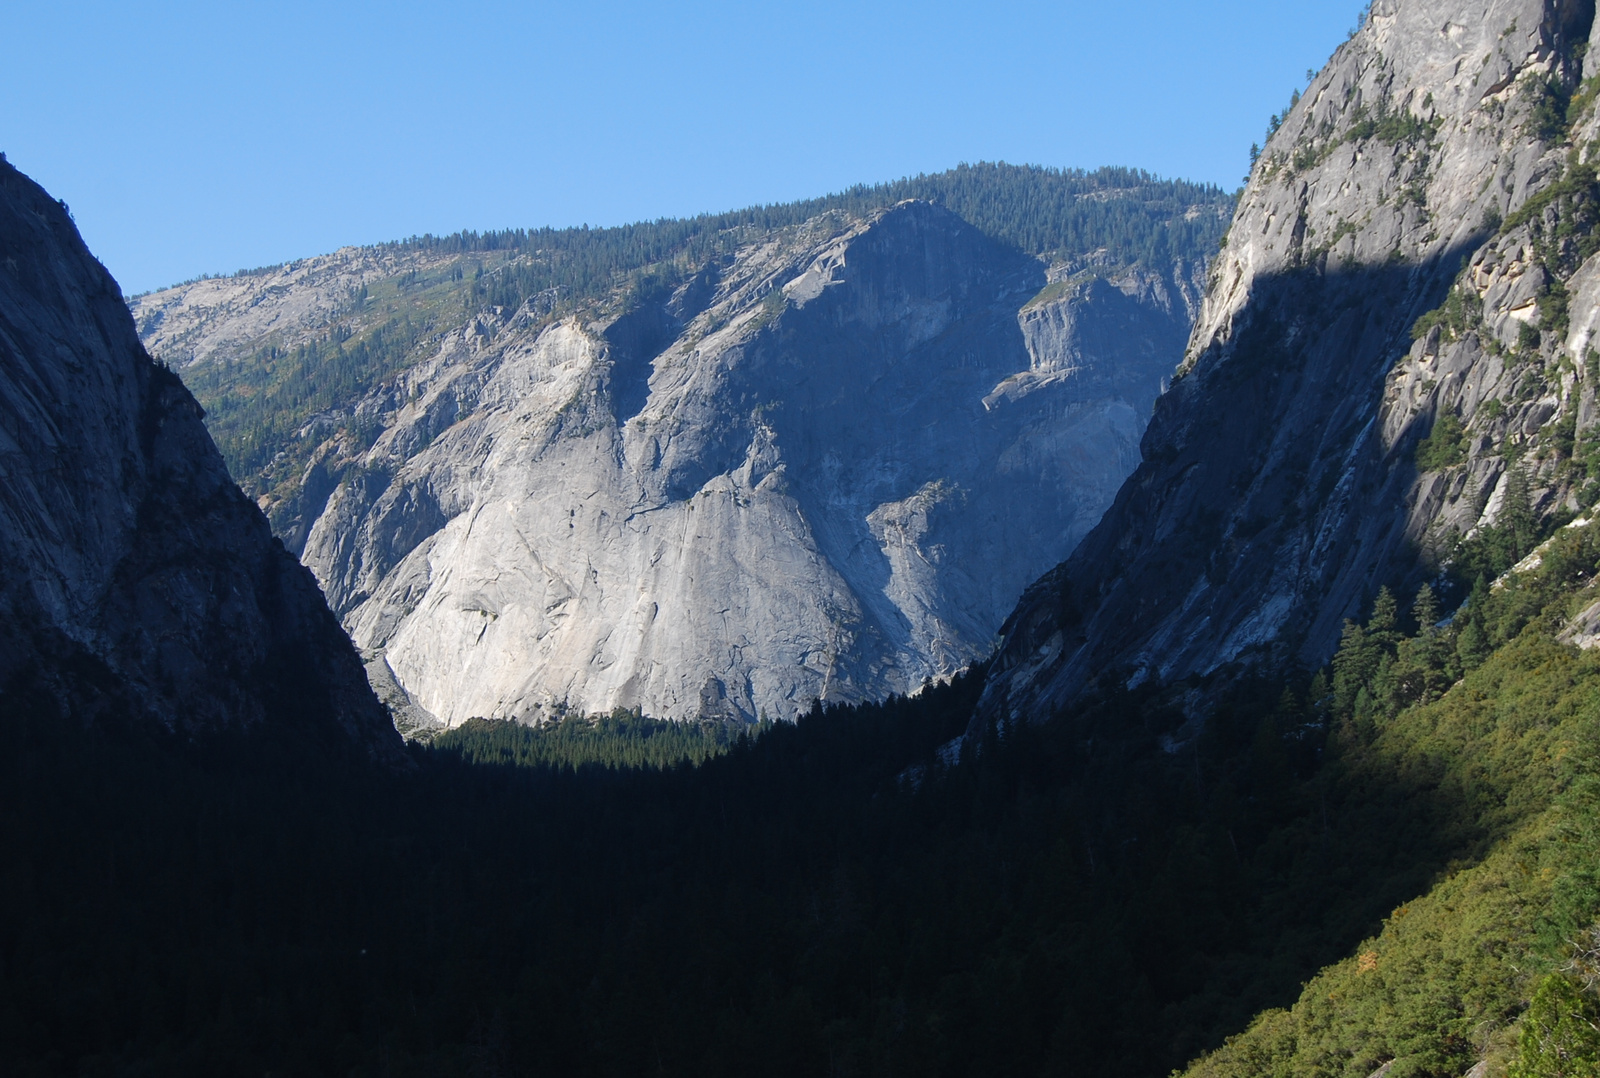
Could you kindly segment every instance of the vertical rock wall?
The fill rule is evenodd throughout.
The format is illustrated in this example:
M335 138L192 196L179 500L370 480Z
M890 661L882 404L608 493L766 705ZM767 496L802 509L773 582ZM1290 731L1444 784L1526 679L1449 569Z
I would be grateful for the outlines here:
M1539 512L1571 510L1591 498L1572 453L1574 434L1592 423L1594 370L1585 350L1596 316L1587 255L1594 234L1593 91L1579 81L1593 70L1593 4L1556 0L1496 0L1468 9L1435 0L1377 0L1363 28L1334 54L1269 142L1239 205L1174 388L1159 403L1142 447L1143 462L1074 556L1033 586L1011 617L983 709L990 716L1042 717L1100 683L1171 682L1259 664L1320 664L1333 653L1344 618L1360 616L1380 584L1414 587L1448 558L1456 538L1493 523L1512 467L1529 476ZM1459 453L1418 457L1418 443L1446 413L1465 426ZM1431 330L1417 320L1453 297L1456 313Z
M111 715L158 724L183 735L269 727L396 764L404 762L398 734L367 686L357 655L325 604L311 575L273 538L263 516L233 484L202 423L200 410L176 376L147 358L116 284L84 247L64 207L9 165L0 161L0 699L59 710L66 719L84 722Z

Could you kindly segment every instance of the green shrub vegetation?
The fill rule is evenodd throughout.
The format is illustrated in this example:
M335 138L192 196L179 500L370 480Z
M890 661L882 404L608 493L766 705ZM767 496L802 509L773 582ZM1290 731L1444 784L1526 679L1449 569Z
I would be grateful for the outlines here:
M1381 111L1374 115L1363 109L1358 109L1343 141L1358 142L1373 139L1392 144L1430 139L1436 133L1440 120L1425 121L1406 110L1395 112Z
M1543 539L1552 525L1565 519L1564 514L1542 522L1536 517L1531 505L1528 472L1523 465L1512 463L1507 477L1503 508L1494 524L1477 528L1470 538L1455 543L1447 570L1459 588L1487 579L1494 579L1517 563Z
M1478 330L1482 319L1482 301L1475 290L1457 283L1450 291L1442 305L1426 313L1417 320L1412 329L1413 339L1423 339L1435 326L1439 326L1449 339L1460 339L1470 330Z
M1524 1019L1517 1052L1508 1069L1508 1078L1593 1078L1600 1073L1600 1009L1592 992L1586 992L1563 973L1551 973L1541 982Z
M1460 1075L1483 1057L1499 1075L1590 1074L1600 1037L1591 1023L1600 999L1566 973L1600 906L1600 656L1559 644L1554 633L1579 609L1600 598L1593 581L1600 564L1600 528L1563 529L1541 549L1541 565L1490 586L1480 585L1449 625L1437 625L1431 589L1417 596L1414 633L1401 632L1396 602L1384 591L1365 626L1349 624L1333 668L1326 778L1377 803L1386 799L1384 787L1427 786L1452 810L1434 824L1454 831L1461 852L1424 893L1394 909L1378 932L1308 982L1292 1007L1266 1011L1244 1032L1185 1072L1195 1078L1364 1075L1393 1060L1393 1077Z
M379 325L356 342L338 330L288 351L271 345L240 361L206 364L182 373L188 387L207 410L207 426L234 475L253 477L274 474L268 470L277 455L315 415L338 412L372 388L378 378L402 366L422 341L426 325L404 315ZM375 418L364 427L341 415L325 424L321 433L329 433L334 424L352 428L368 445L378 429ZM253 493L267 493L258 483Z
M1600 193L1594 166L1570 162L1559 181L1542 188L1502 222L1499 230L1503 233L1541 218L1548 211L1554 210L1555 226L1548 238L1552 240L1573 238L1578 240L1568 258L1577 260L1573 268L1595 250L1600 241L1595 228Z
M1467 454L1468 437L1461 421L1453 412L1445 412L1437 418L1428 436L1418 443L1415 454L1418 469L1422 471L1437 471L1464 462Z
M1303 138L1286 157L1292 172L1304 172L1322 163L1341 145L1375 139L1390 144L1432 142L1443 120L1437 118L1427 122L1407 111L1370 113L1364 106L1354 112L1349 128L1336 136L1332 121L1326 121L1322 128ZM1274 134L1287 112L1281 117L1275 116L1269 130Z

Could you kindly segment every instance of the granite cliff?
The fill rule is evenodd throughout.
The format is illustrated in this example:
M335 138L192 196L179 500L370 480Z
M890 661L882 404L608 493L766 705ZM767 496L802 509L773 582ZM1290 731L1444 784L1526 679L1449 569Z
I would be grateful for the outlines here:
M175 374L149 360L115 282L84 247L66 209L10 165L0 160L0 701L9 707L52 710L76 723L129 722L193 737L221 731L284 730L299 739L401 766L406 758L390 719L365 682L357 654L324 603L313 578L274 538L262 514L233 483L201 420L201 410Z
M990 717L1045 716L1099 685L1186 684L1227 672L1321 665L1335 651L1345 618L1362 618L1381 584L1409 591L1448 568L1470 540L1520 514L1550 524L1596 501L1597 354L1591 344L1600 316L1596 143L1594 5L1573 0L1496 0L1468 9L1434 0L1382 0L1286 113L1255 167L1208 282L1206 298L1172 390L1158 401L1137 469L1103 519L1068 560L1032 586L1008 622L981 712Z
M419 724L478 716L534 721L560 712L636 708L657 717L789 718L812 703L909 692L984 655L1021 589L1075 546L1132 468L1149 409L1179 359L1198 303L1200 263L1118 264L1102 251L1041 260L995 240L944 207L915 199L867 212L831 209L797 224L763 230L667 281L651 276L563 312L542 292L515 304L434 309L429 332L396 374L341 402L341 417L306 424L311 449L291 481L261 499L372 663L373 678ZM456 252L348 250L271 273L201 282L139 298L133 306L148 343L196 384L272 340L280 351L343 322L360 339L360 302L403 278L422 295L483 274ZM491 254L489 273L514 273L515 259Z

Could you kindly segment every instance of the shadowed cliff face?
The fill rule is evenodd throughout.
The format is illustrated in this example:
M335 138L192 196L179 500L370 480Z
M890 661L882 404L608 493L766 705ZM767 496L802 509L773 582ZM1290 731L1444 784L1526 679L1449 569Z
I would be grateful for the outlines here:
M1387 370L1416 316L1443 293L1438 275L1379 267L1330 275L1305 271L1258 282L1274 302L1256 307L1249 328L1238 334L1229 361L1188 375L1160 400L1142 446L1145 461L1119 493L1113 507L1067 562L1029 589L1009 625L997 682L1031 703L1023 671L1049 677L1045 707L1063 702L1107 672L1129 684L1178 679L1248 654L1287 661L1296 642L1324 657L1337 642L1342 617L1358 609L1385 568L1417 561L1406 527L1406 497L1417 475L1411 457L1414 438L1386 447L1378 420Z
M1455 538L1495 522L1513 463L1526 471L1541 512L1578 508L1579 488L1550 424L1568 412L1581 430L1594 419L1592 373L1586 375L1576 326L1591 315L1593 299L1573 303L1573 334L1536 333L1551 279L1577 300L1591 272L1572 233L1588 196L1550 196L1587 158L1595 124L1592 100L1578 96L1570 131L1552 120L1582 76L1577 58L1592 28L1593 4L1499 0L1468 13L1434 0L1375 2L1369 20L1318 75L1264 151L1209 278L1207 295L1177 382L1160 401L1142 446L1143 460L1099 525L1069 559L1029 589L1010 620L981 712L991 718L1047 715L1097 684L1169 683L1242 665L1322 664L1336 648L1344 618L1361 616L1380 584L1414 588L1448 556ZM1444 454L1419 473L1415 447L1447 412L1466 426L1459 458ZM1416 320L1451 297L1471 315L1413 341Z
M85 249L65 209L8 164L0 163L0 692L84 722L119 715L187 735L274 727L338 749L354 744L362 754L398 764L403 758L397 733L366 685L357 656L325 605L312 577L273 538L264 518L233 483L203 426L199 407L174 375L149 361L114 281Z

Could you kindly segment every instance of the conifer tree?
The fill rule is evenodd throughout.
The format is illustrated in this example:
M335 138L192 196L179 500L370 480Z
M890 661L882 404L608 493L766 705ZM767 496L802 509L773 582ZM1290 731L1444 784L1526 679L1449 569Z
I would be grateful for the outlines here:
M1430 635L1437 632L1437 624L1440 619L1440 611L1437 597L1429 584L1424 583L1419 589L1412 606L1413 617L1417 624L1419 634Z
M1519 1055L1507 1070L1508 1078L1600 1078L1600 1011L1594 1000L1560 973L1546 976L1537 991L1525 1017L1519 1041Z
M1499 526L1505 533L1509 542L1509 564L1513 564L1532 550L1537 541L1537 523L1532 506L1529 479L1526 469L1520 466L1513 466L1508 476Z
M1398 626L1398 605L1393 594L1387 586L1381 587L1375 600L1372 614L1366 626L1367 632L1374 642L1385 648L1392 647L1399 637Z
M1365 629L1354 621L1346 619L1340 646L1333 660L1333 704L1335 717L1344 719L1351 717L1354 713L1359 695L1377 672L1382 650Z

